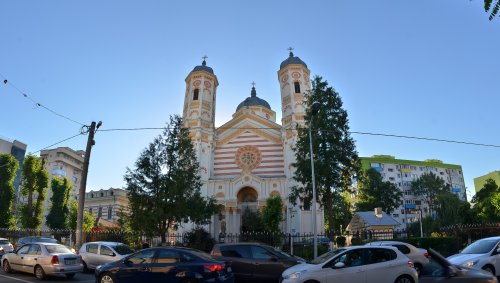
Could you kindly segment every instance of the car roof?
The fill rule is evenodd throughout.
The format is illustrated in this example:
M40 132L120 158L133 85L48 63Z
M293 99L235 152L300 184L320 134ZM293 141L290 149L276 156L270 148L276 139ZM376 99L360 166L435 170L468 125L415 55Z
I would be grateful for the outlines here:
M397 241L375 241L367 244L368 245L386 245L401 244L413 246L413 245L410 244L405 242Z
M494 236L496 237L491 237L479 239L476 241L485 240L498 240L496 241L500 240L500 236Z
M96 241L94 242L88 242L84 243L84 245L89 244L102 244L115 246L118 245L126 245L120 242L116 242L102 241Z
M8 242L8 239L6 238L0 238L0 240L7 240Z
M389 249L394 250L399 252L399 251L396 247L390 246L386 246L364 245L356 245L354 246L342 247L342 249L350 250L357 249L367 248L372 249L376 248Z
M238 245L252 245L265 246L269 246L267 245L262 243L256 242L240 242L236 243L220 243L215 245L219 246L223 246Z

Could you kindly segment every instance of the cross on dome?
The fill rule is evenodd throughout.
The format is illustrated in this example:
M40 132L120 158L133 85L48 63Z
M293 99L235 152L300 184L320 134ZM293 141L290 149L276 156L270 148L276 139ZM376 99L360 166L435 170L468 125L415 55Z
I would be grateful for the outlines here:
M293 57L294 56L292 50L293 52L294 48L290 47L286 50L289 50L290 57Z

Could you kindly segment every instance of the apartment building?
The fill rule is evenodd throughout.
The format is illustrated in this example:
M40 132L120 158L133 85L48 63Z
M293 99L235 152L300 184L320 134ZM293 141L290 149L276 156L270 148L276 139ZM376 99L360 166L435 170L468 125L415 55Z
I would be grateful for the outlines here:
M466 190L463 175L462 167L458 165L444 163L440 160L432 159L422 161L397 159L393 156L385 155L375 155L371 157L360 157L361 163L364 170L372 168L376 170L381 174L384 181L388 181L393 183L403 192L403 196L400 207L391 213L391 216L401 224L399 229L404 229L407 223L419 222L420 212L424 217L429 215L429 207L420 197L412 195L410 191L411 183L425 173L433 173L443 179L451 187L451 191L455 194L462 200L466 201Z
M488 179L492 179L499 187L500 185L500 171L494 171L485 175L475 178L474 179L474 183L475 191L477 192L483 188L486 183L486 182Z

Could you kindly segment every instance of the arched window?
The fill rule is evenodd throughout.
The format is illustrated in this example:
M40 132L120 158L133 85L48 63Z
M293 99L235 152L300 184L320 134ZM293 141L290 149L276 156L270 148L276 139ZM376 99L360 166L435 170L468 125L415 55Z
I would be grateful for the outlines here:
M198 100L199 94L199 89L195 89L193 95L193 100Z
M295 93L300 93L301 92L300 89L300 83L299 82L295 82L294 85L295 89Z

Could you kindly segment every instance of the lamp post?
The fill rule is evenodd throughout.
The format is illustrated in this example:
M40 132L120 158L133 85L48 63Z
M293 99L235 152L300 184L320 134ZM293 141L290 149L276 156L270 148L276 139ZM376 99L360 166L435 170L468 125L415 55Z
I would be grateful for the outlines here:
M314 116L318 113L321 105L318 101L314 101L311 106L311 118L309 128L310 155L311 168L312 182L312 207L311 211L312 217L313 241L314 258L317 258L317 238L316 207L316 197L315 178L314 165L313 154L312 137L312 133L311 129Z

